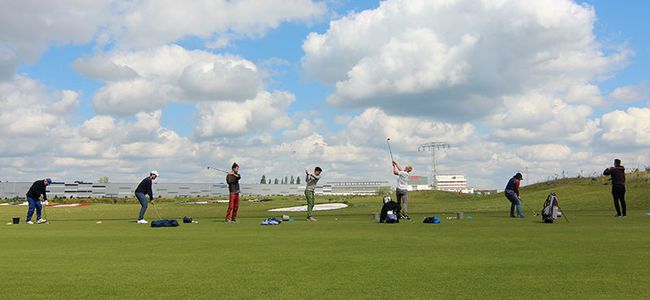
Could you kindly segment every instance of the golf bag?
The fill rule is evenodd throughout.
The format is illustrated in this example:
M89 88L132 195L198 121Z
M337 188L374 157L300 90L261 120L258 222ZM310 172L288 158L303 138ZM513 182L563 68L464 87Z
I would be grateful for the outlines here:
M553 192L551 192L548 196L544 204L541 215L542 215L542 219L544 223L553 223L554 220L557 219L558 215L558 210L559 208L557 195Z
M391 197L387 195L383 200L384 203L381 210L380 219L380 223L399 223L399 218L401 207L396 201L392 201Z
M179 226L179 223L175 220L155 220L151 222L151 227L174 227Z

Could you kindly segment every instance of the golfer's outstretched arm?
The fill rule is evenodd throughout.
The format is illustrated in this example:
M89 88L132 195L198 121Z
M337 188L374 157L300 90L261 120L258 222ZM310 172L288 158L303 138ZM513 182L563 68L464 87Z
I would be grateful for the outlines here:
M399 175L399 167L396 161L393 161L393 171L394 175Z

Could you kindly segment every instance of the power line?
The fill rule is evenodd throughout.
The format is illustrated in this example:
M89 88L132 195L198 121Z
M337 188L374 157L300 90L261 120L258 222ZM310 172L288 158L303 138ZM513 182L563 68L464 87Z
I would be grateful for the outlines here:
M450 148L450 144L445 142L431 142L429 143L421 144L418 148L418 152L431 152L432 156L432 166L431 181L431 185L435 190L436 186L435 177L437 175L436 166L436 150L442 150Z

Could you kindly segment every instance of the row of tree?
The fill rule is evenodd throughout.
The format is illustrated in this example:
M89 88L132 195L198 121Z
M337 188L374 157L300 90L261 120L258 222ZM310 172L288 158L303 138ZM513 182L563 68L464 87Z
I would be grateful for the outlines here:
M270 178L267 179L265 175L262 175L262 177L259 184L301 184L301 181L300 176L289 176L291 177L285 176L282 180L282 177L279 181L277 177L273 180Z

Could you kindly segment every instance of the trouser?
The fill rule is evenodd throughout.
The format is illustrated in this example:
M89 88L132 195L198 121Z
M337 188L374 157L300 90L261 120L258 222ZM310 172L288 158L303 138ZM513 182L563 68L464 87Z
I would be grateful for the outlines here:
M522 212L521 211L521 202L519 198L516 193L512 190L505 190L505 194L507 198L511 203L510 214L511 217L515 217L515 209L517 213L517 216L523 216Z
M240 199L240 195L237 193L231 193L229 199L229 205L227 210L226 219L227 220L236 220L239 206Z
M408 217L408 191L406 190L396 189L397 201L401 208L401 215L405 217Z
M617 214L617 215L621 216L621 209L622 207L622 216L626 216L626 209L625 194L626 190L624 185L612 185L612 193L615 207ZM620 200L620 205L621 207L619 207L619 202Z
M27 197L27 200L29 205L27 215L27 221L30 221L33 215L34 211L35 208L36 210L37 220L41 219L42 205L40 200L35 200L31 198Z
M314 205L314 191L306 190L305 189L305 194L307 202L307 218L312 217L312 213Z
M141 209L138 218L138 220L140 220L144 219L144 216L148 206L148 203L146 195L142 193L135 193L136 198L138 199L141 205Z

